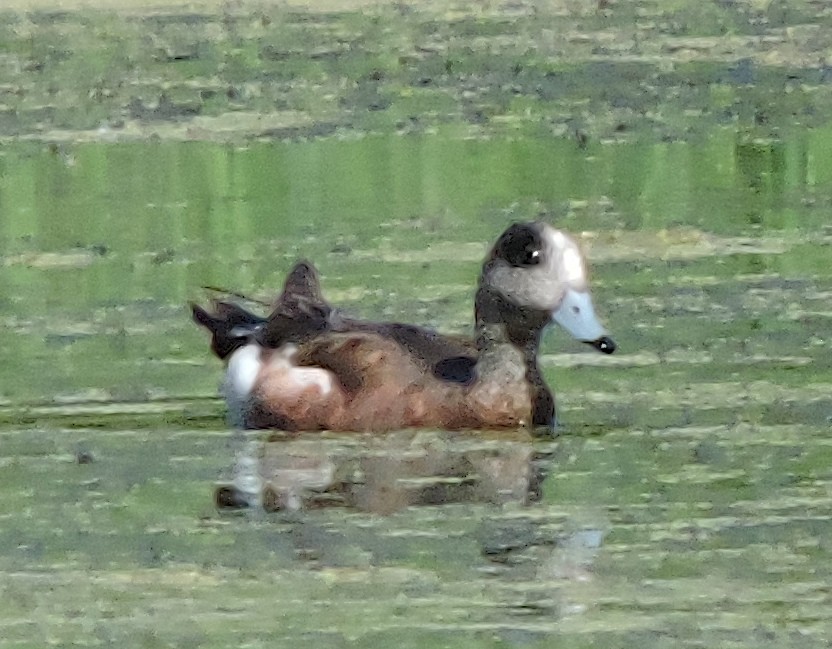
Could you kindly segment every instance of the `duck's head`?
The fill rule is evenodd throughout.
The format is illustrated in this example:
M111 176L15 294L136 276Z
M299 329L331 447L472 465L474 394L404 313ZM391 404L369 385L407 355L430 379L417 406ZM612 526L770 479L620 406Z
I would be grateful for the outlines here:
M617 347L597 317L590 295L586 260L575 240L567 234L543 222L529 222L512 224L496 241L484 263L477 300L477 320L486 322L501 319L510 326L513 320L523 326L540 328L550 321L556 322L578 340L591 345L603 353L612 354Z

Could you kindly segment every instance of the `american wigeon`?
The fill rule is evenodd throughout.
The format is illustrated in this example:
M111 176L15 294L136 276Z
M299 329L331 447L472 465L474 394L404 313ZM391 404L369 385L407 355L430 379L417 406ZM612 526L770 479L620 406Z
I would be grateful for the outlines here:
M316 269L307 262L298 263L291 271L269 317L260 317L231 302L217 302L212 313L192 304L194 321L211 331L213 352L227 363L224 390L232 423L241 427L292 430L384 431L412 427L492 429L553 426L556 403L541 374L537 360L540 337L552 320L578 339L609 355L616 347L597 318L589 292L586 262L576 242L567 234L543 222L512 224L497 240L485 259L475 298L475 337L450 337L419 326L396 323L380 323L348 318L322 298Z

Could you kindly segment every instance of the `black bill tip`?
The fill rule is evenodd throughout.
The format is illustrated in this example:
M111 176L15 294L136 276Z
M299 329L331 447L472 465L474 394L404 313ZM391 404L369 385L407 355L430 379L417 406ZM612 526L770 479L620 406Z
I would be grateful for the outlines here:
M616 344L609 336L604 336L593 341L587 341L587 343L593 346L597 350L606 354L612 354L616 349Z

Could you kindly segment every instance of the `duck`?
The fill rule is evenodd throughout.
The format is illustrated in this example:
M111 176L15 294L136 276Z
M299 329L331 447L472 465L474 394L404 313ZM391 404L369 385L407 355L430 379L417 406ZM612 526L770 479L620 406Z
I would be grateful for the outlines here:
M407 428L552 430L556 425L555 397L542 376L538 361L541 338L548 325L555 324L602 353L612 354L617 347L596 314L590 291L587 262L575 238L544 221L513 223L492 244L483 263L474 298L474 332L472 336L449 336L419 325L356 319L329 304L322 295L318 271L312 263L301 260L291 269L267 316L261 316L230 300L216 300L210 310L192 302L192 319L211 334L211 351L226 364L222 388L231 425L251 429L278 429L286 431L349 431L378 433Z

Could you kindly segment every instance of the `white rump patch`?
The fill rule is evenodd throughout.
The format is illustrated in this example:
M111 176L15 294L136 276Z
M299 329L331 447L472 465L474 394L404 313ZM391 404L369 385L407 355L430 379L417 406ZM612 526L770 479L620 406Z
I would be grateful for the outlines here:
M249 405L249 398L263 364L262 360L261 347L255 344L250 344L236 350L228 359L226 373L221 390L228 408L227 416L229 425L239 429L247 427L246 417Z
M250 344L236 350L230 357L228 362L225 381L223 387L227 400L233 398L244 401L250 395L262 366L261 346L254 344Z

